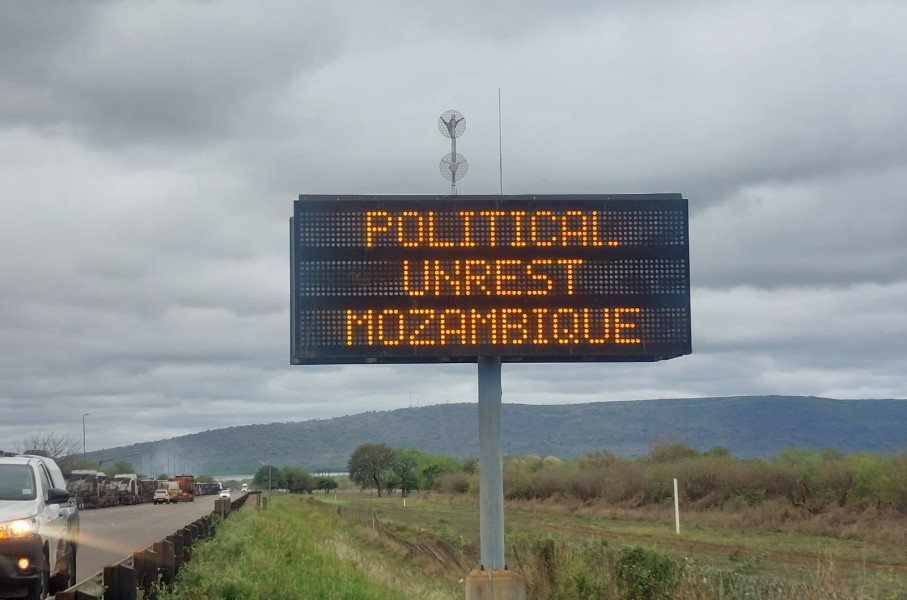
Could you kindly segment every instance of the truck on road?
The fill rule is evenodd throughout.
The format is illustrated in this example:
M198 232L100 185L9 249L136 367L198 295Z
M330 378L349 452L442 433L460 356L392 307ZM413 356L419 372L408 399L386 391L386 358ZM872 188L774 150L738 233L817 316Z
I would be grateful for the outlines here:
M178 494L177 501L184 502L182 501L194 502L194 476L190 475L177 475L169 479L170 482L176 482L177 484Z
M118 504L129 505L139 504L151 501L154 489L153 480L150 486L145 482L150 480L144 480L136 474L132 473L130 474L116 474L113 478L113 482L116 486L118 498Z
M112 482L104 472L93 470L73 470L65 487L75 499L79 509L90 508L100 508L119 505L119 496L116 483Z

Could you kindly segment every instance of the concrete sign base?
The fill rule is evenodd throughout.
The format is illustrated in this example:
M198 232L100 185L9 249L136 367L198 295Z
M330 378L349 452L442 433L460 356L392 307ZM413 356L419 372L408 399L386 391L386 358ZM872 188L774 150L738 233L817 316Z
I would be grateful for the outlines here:
M522 576L510 570L494 570L474 569L465 577L465 600L526 600L526 585Z

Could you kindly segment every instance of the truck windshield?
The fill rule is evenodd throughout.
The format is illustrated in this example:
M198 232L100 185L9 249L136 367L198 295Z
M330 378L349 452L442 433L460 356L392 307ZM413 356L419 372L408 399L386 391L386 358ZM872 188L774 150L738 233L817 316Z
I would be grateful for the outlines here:
M18 465L0 464L0 500L15 501L34 500L36 496L35 482L34 473L31 467L27 465Z

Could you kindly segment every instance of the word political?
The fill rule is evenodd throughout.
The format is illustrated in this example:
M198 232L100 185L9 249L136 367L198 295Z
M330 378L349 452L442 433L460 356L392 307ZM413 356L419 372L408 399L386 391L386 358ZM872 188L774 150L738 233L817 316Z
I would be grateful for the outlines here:
M393 215L386 211L370 211L366 213L365 235L367 248L383 242L396 243L403 247L459 248L492 247L502 246L549 248L557 245L565 247L573 245L594 247L617 246L617 241L605 241L600 238L600 211L567 210L558 214L550 210L539 210L531 212L523 210L490 210L484 211L462 210L452 214L439 215L432 211L418 211L410 210ZM440 230L453 231L453 239L438 238ZM475 230L487 232L486 236L478 237L474 234ZM503 234L510 234L508 239L498 240Z
M300 197L293 210L293 359L295 363L470 361L481 355L499 355L504 360L657 360L689 353L689 278L686 201L678 195L636 197L584 196L572 197Z

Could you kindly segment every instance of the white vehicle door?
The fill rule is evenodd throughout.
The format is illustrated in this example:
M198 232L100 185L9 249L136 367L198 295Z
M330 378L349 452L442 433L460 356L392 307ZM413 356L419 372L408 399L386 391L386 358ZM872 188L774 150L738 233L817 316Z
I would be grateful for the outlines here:
M40 485L38 492L43 500L41 504L43 513L38 516L40 521L39 526L45 539L49 542L48 558L50 562L49 566L50 572L54 572L61 547L60 542L67 536L67 518L68 514L66 508L60 504L48 504L49 491L53 486L51 482L52 478L43 463L38 463L37 468Z

